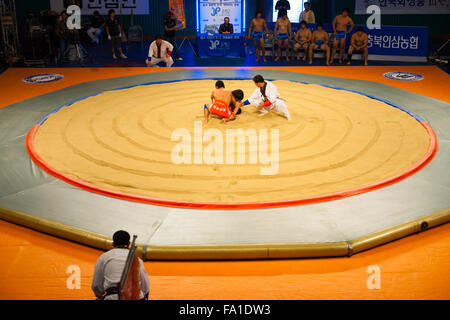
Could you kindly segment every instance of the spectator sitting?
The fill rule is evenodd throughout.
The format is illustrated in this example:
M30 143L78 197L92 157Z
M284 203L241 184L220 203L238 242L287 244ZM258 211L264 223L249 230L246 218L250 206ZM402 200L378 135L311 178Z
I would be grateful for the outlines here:
M117 59L116 52L115 54L115 50L116 48L119 52L122 59L127 59L122 50L121 45L122 32L122 28L119 22L115 17L115 10L111 9L108 14L109 14L108 21L107 19L106 26L106 30L110 44L113 56L113 59Z
M118 287L125 265L129 251L130 241L130 236L128 232L120 230L114 233L113 238L113 244L114 248L102 254L96 262L94 272L91 288L98 300L119 300L119 292ZM148 276L143 264L142 260L138 257L139 265L140 299L143 300L148 296L150 286Z
M232 34L234 33L234 29L232 24L228 22L230 21L229 17L225 17L224 22L224 23L220 25L219 32L219 33L224 34Z
M98 11L95 11L91 20L91 26L87 31L87 33L92 40L92 42L97 42L95 43L99 44L99 38L101 34L106 23L104 18L100 15Z

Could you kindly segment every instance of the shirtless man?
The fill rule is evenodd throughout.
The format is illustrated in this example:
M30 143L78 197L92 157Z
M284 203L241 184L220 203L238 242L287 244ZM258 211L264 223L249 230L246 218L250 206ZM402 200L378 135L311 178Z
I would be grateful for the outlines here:
M312 64L313 52L313 50L318 49L326 51L326 65L329 65L330 48L328 44L329 42L329 37L327 32L323 30L323 24L319 23L317 26L317 30L313 32L312 37L312 43L309 47L309 64Z
M347 35L352 31L354 27L354 23L352 19L348 16L349 12L349 8L345 8L340 15L336 16L333 22L334 39L333 43L333 47L332 51L330 64L332 64L334 60L334 56L335 56L338 44L340 47L339 63L343 64L343 56L345 49L345 43ZM348 29L348 25L350 25L350 29Z
M243 93L242 90L235 90L233 91L225 89L224 82L220 80L216 82L215 87L211 94L211 102L212 102L209 106L205 103L204 108L205 123L208 123L210 113L216 115L222 118L223 122L236 119L236 115L241 114L241 109L243 97Z
M347 65L350 65L351 63L353 51L359 51L363 53L364 57L364 65L366 66L368 65L367 60L368 62L368 46L367 48L368 41L368 37L366 33L365 34L364 29L363 27L359 27L356 32L352 35L350 49L349 47L348 54L348 60Z
M255 48L256 60L258 63L259 59L259 54L258 41L262 51L263 61L267 62L265 54L264 39L263 28L265 28L267 37L269 32L268 29L266 22L262 17L262 13L258 10L255 14L255 18L252 21L250 25L248 37L249 39L252 38L254 43Z
M308 54L308 49L312 38L312 34L310 30L307 27L306 21L302 21L300 25L301 25L301 27L297 32L295 35L294 39L296 42L294 46L294 50L297 60L301 60L298 54L299 49L303 47L305 54L302 61L306 61Z
M281 18L278 19L276 23L274 32L275 36L275 40L277 41L277 57L273 60L278 61L280 58L281 52L281 48L282 44L284 44L286 51L286 61L290 61L289 56L289 41L292 37L292 33L291 24L288 18L286 13L283 13L281 17Z

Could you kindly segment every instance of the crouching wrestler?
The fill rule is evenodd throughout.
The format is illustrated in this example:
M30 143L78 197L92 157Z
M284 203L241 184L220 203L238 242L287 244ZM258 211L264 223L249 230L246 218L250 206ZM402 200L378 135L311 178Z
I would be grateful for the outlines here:
M154 66L158 66L156 65L161 62L165 62L167 67L171 67L174 64L171 54L174 47L170 42L163 40L161 35L157 35L155 40L151 43L148 54L148 59L145 61L148 67Z
M264 80L263 76L257 74L253 79L254 83L257 87L255 91L250 98L243 103L243 105L252 105L259 111L261 116L268 114L271 110L282 113L284 117L290 120L290 114L284 100L280 98L280 95L275 85L272 83Z
M238 89L231 92L231 95L228 97L225 93L223 96L223 100L221 99L214 98L213 103L208 106L208 104L204 104L204 109L205 123L207 123L209 119L209 115L212 114L222 118L222 121L225 123L231 120L235 120L237 115L241 113L242 101L244 97L244 94L242 90Z

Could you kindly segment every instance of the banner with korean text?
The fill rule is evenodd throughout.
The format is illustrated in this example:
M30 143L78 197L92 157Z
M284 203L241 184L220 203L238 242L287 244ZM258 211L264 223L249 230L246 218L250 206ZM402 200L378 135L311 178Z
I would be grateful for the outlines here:
M149 15L149 0L50 0L51 9L57 12L64 10L70 5L75 4L79 6L83 15L92 15L94 11L98 11L102 15L107 15L109 10L113 9L117 14L121 12L123 14L130 14L131 9L135 15Z
M375 5L381 8L381 14L450 14L450 0L355 0L355 14L367 14L366 10L368 6Z

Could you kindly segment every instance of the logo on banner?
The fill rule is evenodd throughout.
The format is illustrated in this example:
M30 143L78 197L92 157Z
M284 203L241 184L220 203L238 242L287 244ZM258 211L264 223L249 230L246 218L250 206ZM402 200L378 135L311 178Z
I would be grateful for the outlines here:
M208 48L211 50L216 50L218 46L220 43L220 41L218 40L210 40L211 46Z
M407 72L390 72L383 74L384 77L392 80L405 81L419 81L424 79L424 76L418 74Z
M64 77L63 75L55 74L36 74L38 75L34 75L23 78L23 82L28 83L34 83L32 84L41 83L48 83L58 81L63 79Z
M221 10L221 8L219 7L215 8L212 8L211 16L215 16L218 15L218 14Z

